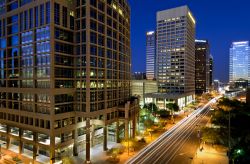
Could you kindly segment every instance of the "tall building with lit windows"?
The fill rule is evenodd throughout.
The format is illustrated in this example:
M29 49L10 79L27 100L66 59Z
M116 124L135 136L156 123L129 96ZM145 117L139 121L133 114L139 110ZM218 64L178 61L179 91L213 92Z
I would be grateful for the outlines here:
M195 90L196 94L201 94L206 92L210 89L211 85L211 81L210 80L212 72L210 62L210 49L209 42L206 40L195 40Z
M86 161L90 162L90 148L97 144L103 144L103 149L107 150L107 141L118 141L123 138L127 139L135 136L135 127L137 119L138 109L137 100L130 97L131 60L130 47L130 6L126 0L38 0L0 0L0 104L0 143L2 147L21 154L33 154L33 159L44 163L60 161L62 157L74 155L81 157L85 156Z
M146 77L148 80L152 80L156 78L156 68L155 70L156 66L156 35L155 31L150 31L146 33Z
M230 83L234 83L236 81L242 81L247 80L249 85L250 83L250 50L249 41L244 41L240 42L233 42L230 49L230 62L229 73L229 77Z
M195 90L195 28L196 24L195 19L193 15L187 6L183 6L175 8L157 12L157 30L156 55L157 53L156 61L158 88L158 93L147 95L146 96L155 98L156 102L158 100L160 108L165 108L165 105L167 102L174 101L181 107L183 107L194 100Z
M212 89L214 74L214 60L212 55L210 53L209 64L210 71L209 76L210 76L209 79L209 85L211 89Z

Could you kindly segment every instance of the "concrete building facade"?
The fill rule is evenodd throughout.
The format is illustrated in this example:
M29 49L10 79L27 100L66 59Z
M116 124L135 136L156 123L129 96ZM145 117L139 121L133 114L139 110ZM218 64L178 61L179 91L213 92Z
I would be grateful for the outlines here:
M107 140L118 141L123 138L127 139L134 136L139 107L136 99L131 99L130 81L131 75L130 24L130 7L126 0L109 0L105 1L93 0L84 1L80 0L71 1L67 0L11 0L0 0L1 9L0 14L0 79L0 140L4 143L6 148L14 151L18 150L20 154L26 153L33 154L34 161L41 157L53 163L59 160L64 156L78 155L81 151L86 151L86 161L90 162L90 147L101 142L104 150L107 150Z
M140 105L143 107L145 103L145 95L149 93L154 93L158 91L158 88L157 81L153 80L132 80L131 85L132 85L131 89L132 95L133 96L139 97L140 101Z
M177 98L182 100L178 101L178 106L182 107L189 103L193 101L195 96L195 32L195 28L196 24L195 19L193 15L187 6L183 6L175 8L157 12L157 34L156 55L157 53L156 62L156 66L158 86L158 92L160 93L151 94L152 100L156 102L161 101L177 101Z

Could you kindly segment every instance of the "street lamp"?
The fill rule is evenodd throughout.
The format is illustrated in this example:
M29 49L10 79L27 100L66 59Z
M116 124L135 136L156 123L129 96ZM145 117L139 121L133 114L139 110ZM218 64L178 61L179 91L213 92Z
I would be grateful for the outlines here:
M129 147L129 138L128 141L128 157L129 155L129 150L130 152Z
M197 137L199 140L199 150L202 151L203 150L202 141L202 137L201 130L199 128L199 124L196 124L197 129L198 127L197 133Z
M130 152L129 147L129 143L131 130L130 129L130 120L128 123L129 130L128 137L128 157L129 155L129 150Z
M229 112L229 126L228 124L229 128L228 132L229 130L228 134L229 132L228 137L228 143L229 151L228 156L230 161L230 159L231 145L230 141L231 137L231 129L230 131L231 127L231 120L230 109Z

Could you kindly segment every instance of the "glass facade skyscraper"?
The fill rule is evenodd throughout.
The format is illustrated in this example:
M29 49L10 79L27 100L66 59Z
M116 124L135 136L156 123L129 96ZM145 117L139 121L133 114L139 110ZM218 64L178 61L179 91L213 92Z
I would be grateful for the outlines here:
M155 70L156 66L156 35L155 31L150 31L146 33L146 77L148 80L152 80L155 79L156 75L156 68Z
M230 69L229 79L231 83L233 83L238 80L248 80L248 84L250 80L250 52L249 41L243 41L241 42L233 42L231 47L230 50L230 66L229 71Z
M49 0L0 0L0 110L0 141L6 143L5 148L22 153L30 151L34 159L43 159L54 162L64 156L77 155L85 150L86 160L90 161L90 147L103 142L103 147L106 151L108 140L117 141L121 138L133 137L138 113L138 104L130 96L131 61L130 44L130 7L126 0Z

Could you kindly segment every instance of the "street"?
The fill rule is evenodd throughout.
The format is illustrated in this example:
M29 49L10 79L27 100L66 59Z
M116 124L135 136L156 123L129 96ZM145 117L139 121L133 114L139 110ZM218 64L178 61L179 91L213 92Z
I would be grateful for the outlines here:
M162 135L154 142L149 145L143 149L134 157L127 161L128 164L136 164L134 163L143 164L151 163L154 164L164 164L169 163L173 164L174 163L178 164L185 163L191 163L195 155L199 145L199 134L200 127L206 124L209 120L209 114L210 104L216 100L214 99L207 103L207 104L191 113L190 115L179 122L177 124Z

